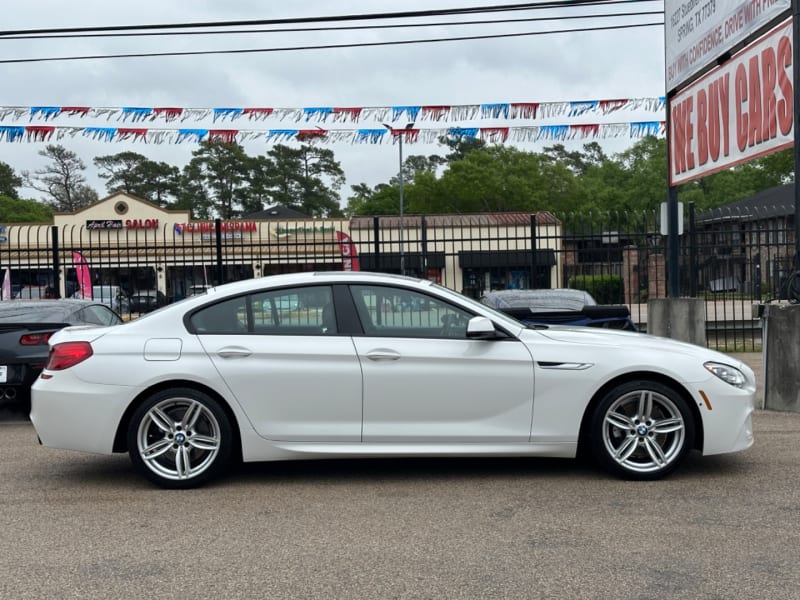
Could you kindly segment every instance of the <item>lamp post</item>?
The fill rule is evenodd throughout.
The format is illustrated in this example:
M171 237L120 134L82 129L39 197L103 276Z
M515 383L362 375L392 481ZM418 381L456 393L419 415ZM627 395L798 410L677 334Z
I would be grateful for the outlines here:
M407 124L403 130L396 130L390 125L384 123L384 127L386 127L398 141L399 149L399 246L400 274L405 276L404 247L404 187L403 164L403 132L413 128L414 123L412 122Z

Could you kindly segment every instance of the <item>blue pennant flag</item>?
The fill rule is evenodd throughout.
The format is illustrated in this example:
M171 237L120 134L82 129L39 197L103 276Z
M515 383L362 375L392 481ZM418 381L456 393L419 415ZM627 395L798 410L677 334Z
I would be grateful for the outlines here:
M243 114L243 108L213 108L213 120L215 123L218 119L223 120L228 118L232 121L236 119Z
M58 116L61 111L61 107L45 106L34 106L30 108L30 113L31 121L36 115L40 115L46 120Z
M464 139L473 139L478 136L479 128L471 128L451 127L448 132L448 133L451 138Z
M272 129L268 131L267 138L267 142L271 141L275 138L282 140L291 140L296 138L300 130L284 129Z
M568 125L543 125L545 126L540 126L538 136L537 134L537 139L556 140L565 140L570 129Z
M421 107L419 106L392 106L392 120L395 121L404 117L402 116L406 114L406 118L412 121L416 121L418 117Z
M305 120L308 121L315 117L319 120L323 121L327 119L327 116L333 112L333 107L307 107L302 109L305 116Z
M630 137L634 138L638 138L650 136L655 136L659 135L661 128L661 123L657 121L652 122L634 122L630 124Z
M493 104L480 104L482 118L490 118L497 119L502 118L506 119L509 117L510 109L510 103L497 103Z
M122 107L122 111L123 119L127 120L130 115L132 121L135 122L146 119L152 115L154 111L153 108L139 107Z
M570 105L569 116L579 116L587 112L596 110L599 104L599 101L572 101L568 104Z
M354 142L359 143L379 143L388 132L386 129L358 129L356 135Z
M178 136L175 143L179 143L185 141L187 138L194 137L196 142L202 142L204 138L208 135L208 129L178 129Z
M24 138L25 132L25 128L22 126L0 126L0 139L4 139L9 142L20 141Z
M117 133L117 128L90 127L86 127L83 132L83 136L90 137L95 140L112 141Z

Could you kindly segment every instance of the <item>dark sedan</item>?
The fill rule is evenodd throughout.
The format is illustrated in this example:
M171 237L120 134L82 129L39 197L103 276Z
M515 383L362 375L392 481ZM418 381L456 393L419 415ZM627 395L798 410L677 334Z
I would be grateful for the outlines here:
M166 297L161 291L155 290L140 290L129 297L129 307L131 313L147 313L166 305L168 302Z
M69 325L106 326L121 323L120 317L108 307L98 302L87 300L62 299L58 300L37 300L33 301L17 300L0 302L0 411L26 415L30 409L30 386L42 370L47 361L49 349L48 342L53 333Z

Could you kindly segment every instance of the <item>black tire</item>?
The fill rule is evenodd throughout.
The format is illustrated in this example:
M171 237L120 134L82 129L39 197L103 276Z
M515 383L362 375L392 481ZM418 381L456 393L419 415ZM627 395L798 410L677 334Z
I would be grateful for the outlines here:
M229 419L219 403L205 393L189 388L175 388L158 392L142 403L133 414L127 432L127 441L130 458L139 472L152 482L162 487L176 489L196 487L219 475L229 464L232 450L233 434Z
M675 469L693 446L695 427L693 416L684 398L668 386L649 380L636 380L619 385L606 394L596 408L592 416L590 428L590 446L594 458L599 465L614 474L625 479L650 480L664 477Z

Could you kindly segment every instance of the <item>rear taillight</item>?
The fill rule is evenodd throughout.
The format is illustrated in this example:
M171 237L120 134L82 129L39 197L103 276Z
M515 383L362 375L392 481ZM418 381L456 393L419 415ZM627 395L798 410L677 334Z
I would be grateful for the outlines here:
M44 332L42 333L31 333L22 335L20 339L20 344L27 346L42 345L46 345L48 341L53 334L53 332Z
M93 353L91 345L87 342L65 342L53 345L51 349L47 365L45 370L54 371L63 370L76 365L90 357Z

